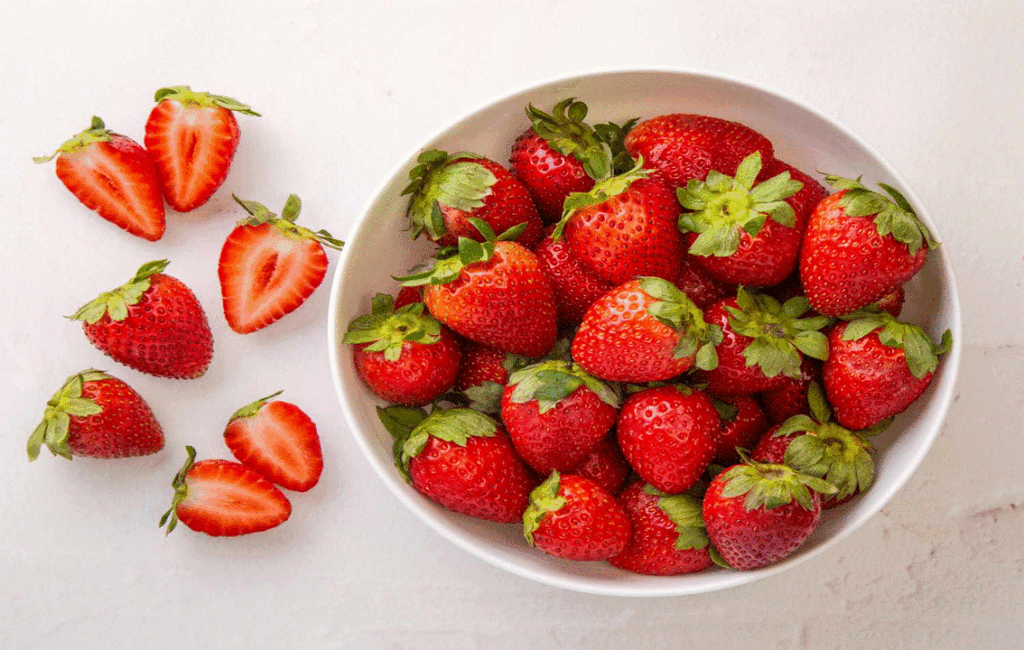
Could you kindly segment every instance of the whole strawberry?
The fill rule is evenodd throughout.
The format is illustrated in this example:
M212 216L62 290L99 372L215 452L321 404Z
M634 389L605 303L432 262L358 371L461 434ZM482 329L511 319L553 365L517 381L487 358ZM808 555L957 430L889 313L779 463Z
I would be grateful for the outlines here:
M573 469L569 473L590 479L602 487L612 495L616 495L621 491L632 474L632 469L623 455L618 445L616 434L613 430L609 435L602 439L580 464Z
M82 204L105 219L131 234L150 241L159 240L165 232L166 222L164 205L158 173L147 151L131 138L110 131L99 117L93 117L90 127L67 141L53 155L34 158L35 163L44 163L56 157L56 175Z
M518 453L531 468L545 476L554 471L567 472L578 466L606 436L616 422L620 398L614 389L591 376L574 364L559 360L550 360L531 365L511 373L501 401L501 418Z
M82 321L85 334L92 344L114 360L138 371L157 376L181 379L197 378L206 372L213 356L213 339L204 310L191 290L179 280L163 273L169 262L164 259L143 264L131 279L120 287L103 293L82 307L70 318Z
M780 424L796 414L810 414L810 408L808 400L808 390L812 381L819 380L821 375L821 362L814 358L805 356L801 364L799 377L786 376L780 385L757 394L758 399L768 418L773 424Z
M706 324L702 313L687 296L670 282L653 276L627 282L604 295L589 308L572 341L572 358L589 374L607 381L640 383L670 379L694 367L711 368L716 362L714 348L721 335L717 328Z
M928 229L920 220L907 200L895 188L879 183L889 196L871 191L858 180L827 176L826 180L838 191L819 203L811 215L800 254L799 271L804 290L812 308L824 315L840 316L869 305L890 294L912 277L923 267L929 250L938 246Z
M460 342L454 333L425 312L425 305L421 302L411 303L397 310L393 309L394 300L390 295L381 293L374 297L370 314L354 318L342 339L343 343L351 345L355 368L361 380L377 395L389 403L411 406L423 406L434 401L452 387L460 370L461 355Z
M720 416L711 399L702 391L679 385L666 385L645 389L630 395L623 403L616 428L619 445L624 455L637 474L657 489L670 494L677 494L688 490L697 483L715 456L720 426Z
M43 419L30 436L27 447L29 461L35 460L44 444L54 454L71 460L75 456L109 459L149 455L160 451L164 446L163 431L145 400L126 383L101 371L90 369L72 375L48 402Z
M504 429L494 420L486 415L470 409L456 408L445 410L435 410L428 415L421 409L394 406L377 410L382 422L395 439L393 449L398 469L416 491L451 511L486 520L506 523L520 521L528 504L530 491L537 485L537 479L518 457Z
M507 353L491 346L464 339L462 343L462 360L453 390L463 394L473 409L492 414L498 413L503 392L511 372L530 364L531 360L521 356Z
M564 238L556 241L549 233L533 250L554 291L560 323L568 325L578 325L582 320L587 309L600 297L615 287L583 265L573 252Z
M679 278L672 283L687 295L696 306L703 310L718 301L735 294L735 287L722 282L709 275L707 271L696 262L696 257L691 255L685 255L681 261L681 272Z
M723 397L714 401L721 422L716 441L716 450L713 460L717 465L728 466L741 461L739 449L749 450L754 446L769 427L769 419L756 399L752 396L736 395Z
M414 238L422 234L440 246L456 245L458 238L483 239L482 233L472 223L473 219L482 220L499 235L522 224L517 241L527 248L531 248L543 237L543 224L527 188L510 172L495 161L472 153L462 152L451 154L436 149L421 153L409 175L412 182L403 190L403 195L411 195L407 212Z
M228 97L193 91L187 86L160 88L154 98L157 104L152 110L146 122L144 143L159 172L163 195L171 207L178 212L189 212L206 203L225 181L239 143L240 131L234 112L254 116L260 116L246 105Z
M800 473L784 465L759 463L748 461L727 468L712 480L703 499L702 513L708 536L721 559L730 567L739 570L751 570L775 563L790 555L802 545L818 526L822 507L822 495L835 493L836 488L819 478Z
M523 516L524 534L529 544L554 557L582 561L596 561L605 560L622 552L631 540L632 531L628 516L612 495L596 483L580 476L553 472L548 478L531 492L529 505Z
M258 202L242 200L233 195L234 200L251 215L239 222L229 234L222 247L218 265L224 315L229 326L237 333L248 334L268 326L301 306L322 283L329 265L324 246L340 251L344 242L333 238L326 230L314 232L295 223L301 209L301 200L293 193L287 199L280 217Z
M633 529L632 540L623 552L608 559L610 564L625 570L644 575L680 575L702 571L713 564L710 553L710 544L702 519L700 499L690 494L667 495L640 481L634 481L624 489L617 499L629 518Z
M919 326L900 322L883 310L849 313L846 321L835 324L828 332L830 354L822 369L822 378L828 400L832 404L836 420L843 426L855 430L868 428L889 417L904 411L921 395L931 382L939 362L939 357L952 347L952 339L948 329L936 345Z

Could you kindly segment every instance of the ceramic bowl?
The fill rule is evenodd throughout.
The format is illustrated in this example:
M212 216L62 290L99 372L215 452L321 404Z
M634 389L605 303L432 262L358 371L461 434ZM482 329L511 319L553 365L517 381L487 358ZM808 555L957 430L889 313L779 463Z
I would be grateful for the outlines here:
M529 126L524 110L528 103L547 109L569 95L587 102L590 123L652 117L664 113L700 113L741 122L765 134L774 144L777 157L813 175L819 170L850 177L861 175L869 187L882 180L900 190L937 237L942 240L926 210L895 169L869 145L827 115L769 89L712 74L671 70L625 70L586 74L547 82L509 94L453 122L449 127L415 146L381 185L350 233L333 280L328 323L329 351L334 383L349 429L378 475L404 506L449 541L484 560L513 573L549 585L589 593L641 597L693 594L739 585L788 570L835 545L878 512L908 480L934 442L950 404L959 363L959 345L946 355L928 391L877 440L877 478L872 488L849 503L825 512L818 529L793 556L763 569L743 572L713 568L701 573L674 577L647 577L624 572L604 562L571 562L554 558L526 545L520 526L489 523L447 511L424 498L405 483L393 465L390 436L380 423L374 408L383 403L362 384L354 371L350 347L339 342L351 319L369 311L371 297L378 292L393 292L397 286L393 278L430 255L434 246L422 240L413 243L404 227L407 197L400 196L417 155L427 148L475 152L506 164L513 139ZM921 325L935 340L948 328L957 342L962 341L960 309L949 259L941 246L932 252L924 269L908 283L903 319Z

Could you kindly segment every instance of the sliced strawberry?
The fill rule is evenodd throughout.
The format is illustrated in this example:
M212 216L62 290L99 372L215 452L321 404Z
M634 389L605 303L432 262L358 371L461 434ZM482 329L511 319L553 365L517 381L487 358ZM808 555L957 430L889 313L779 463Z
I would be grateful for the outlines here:
M340 249L344 242L332 238L325 230L315 232L294 224L302 204L297 195L290 195L279 218L260 203L235 199L252 216L240 222L229 235L222 248L218 271L221 285L224 313L229 326L238 333L247 334L267 326L301 306L321 283L326 275L328 260L323 246Z
M171 532L179 521L191 529L213 536L234 536L258 532L275 527L288 519L291 513L291 504L285 495L269 481L257 472L238 462L216 459L195 462L196 450L189 445L186 449L188 456L187 461L172 482L175 492L171 508L161 517L160 526L167 525L167 533Z
M151 241L159 240L165 232L165 212L157 171L146 150L130 138L108 131L100 118L94 116L90 127L64 143L56 153L50 156L34 158L36 163L44 163L56 157L56 174L68 189L87 207L129 233Z
M224 434L225 442L232 453L241 463L257 471L273 483L290 490L301 492L307 491L318 483L323 469L323 457L317 427L310 417L295 404L274 399L280 392L258 400L237 411L228 423Z
M225 180L239 142L240 131L233 112L259 116L248 107L230 98L201 92L195 92L186 86L159 89L154 98L158 102L146 122L144 142L159 172L163 194L170 206L179 212L190 212L205 203Z

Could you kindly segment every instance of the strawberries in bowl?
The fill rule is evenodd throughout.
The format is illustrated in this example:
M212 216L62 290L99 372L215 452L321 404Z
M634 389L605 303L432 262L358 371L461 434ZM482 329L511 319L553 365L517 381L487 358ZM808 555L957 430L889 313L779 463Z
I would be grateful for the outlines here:
M896 171L845 128L793 101L764 90L712 76L658 71L603 73L554 81L505 98L463 118L413 151L374 197L351 236L335 271L328 340L336 389L353 434L381 478L400 501L451 542L506 570L551 585L587 592L634 596L697 594L773 575L825 550L879 510L907 480L932 444L950 401L959 357L959 312L954 282L936 229ZM846 314L821 313L800 278L801 249L818 204L840 191L863 197L842 209L851 219L885 223L895 211L861 189L879 187L901 213L910 212L928 232L927 261L907 277L891 278L856 307L874 314L887 295L903 294L899 323L917 327L931 341L935 367L918 397L894 415L890 426L874 434L865 448L876 470L874 480L841 503L823 509L823 501L839 491L821 472L804 475L783 463L756 464L749 453L759 441L736 435L733 449L720 449L742 403L807 420L806 380L827 360L831 332L838 332ZM395 294L395 280L422 290L424 312L461 336L466 364L479 349L499 349L494 357L504 371L481 383L510 398L497 410L459 386L417 409L417 423L393 421L414 411L383 399L361 378L347 333L357 319L371 311L374 295ZM454 509L459 495L420 489L409 480L403 430L415 425L423 418L474 411L493 420L486 430L507 432L540 492L521 518L497 521ZM467 203L463 220L476 228L457 232L455 241L410 236L410 200L426 226L456 223L440 201L448 192L402 193L415 178L427 186L434 172L421 166L495 162L524 178L550 226L539 244L532 234L533 218L496 226ZM558 539L545 549L545 525L571 512L577 496L564 489L585 473L583 447L600 443L633 477L602 485L602 503L632 502L619 496L624 485L652 484L651 504L686 502L685 514L659 511L656 534L651 523L612 508L592 508L550 526ZM611 431L573 442L573 460L560 461L554 479L551 463L525 460L523 440L562 441L568 406L556 406L579 390L584 376L622 397L603 404L619 412ZM778 498L745 504L743 494L770 492L782 481L794 491L791 508L811 513L796 541L784 545L784 551L750 564L742 561L721 530L740 530L745 522L786 520L769 511L785 506ZM599 173L591 162L593 181L545 191L545 176L525 166L523 148L534 148L530 164L576 166L561 130L580 131L581 143L615 161ZM692 569L655 570L646 558L653 552L666 559L685 547L697 557ZM678 480L664 480L652 470L660 457L685 456L692 467ZM750 485L755 470L742 469L708 489L722 468L715 457L741 468L755 468L768 489ZM475 437L458 430L446 435L452 452L467 453ZM517 260L529 260L529 273L499 273L509 247ZM579 541L600 539L601 553L560 552ZM669 402L687 417L656 417L656 411ZM563 195L562 220L554 221L550 196ZM506 302L474 297L518 291ZM734 381L744 371L761 375L739 387ZM429 152L473 152L473 159ZM702 452L693 455L688 440L701 440ZM798 394L780 407L783 389ZM465 478L485 471L466 464ZM687 535L670 530L685 520ZM710 507L727 499L738 507ZM835 385L824 394L847 394Z

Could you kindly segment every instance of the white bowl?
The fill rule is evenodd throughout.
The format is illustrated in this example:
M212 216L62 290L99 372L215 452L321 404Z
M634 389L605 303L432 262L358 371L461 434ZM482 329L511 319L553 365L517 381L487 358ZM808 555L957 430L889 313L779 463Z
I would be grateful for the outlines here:
M386 179L348 237L333 282L328 325L329 350L335 387L352 433L381 478L403 504L445 538L491 564L542 583L581 592L626 596L666 596L707 592L749 582L784 571L836 544L879 511L908 480L935 440L952 399L962 343L960 309L951 265L942 247L932 252L923 270L908 284L903 319L919 324L936 339L947 329L952 331L955 346L943 359L929 390L878 439L877 479L865 494L824 514L819 529L793 556L764 569L742 572L713 568L702 573L673 577L647 577L624 572L606 563L560 561L526 545L520 526L489 523L449 512L421 496L405 483L393 465L390 437L379 421L374 407L383 404L361 382L354 371L350 347L339 342L351 319L370 310L370 299L376 292L393 292L397 285L390 275L399 274L431 254L434 246L424 241L410 242L405 226L406 197L400 195L418 153L431 148L472 151L506 164L513 139L529 126L523 110L528 103L547 109L565 97L573 96L588 104L590 123L652 117L666 113L699 113L742 122L766 135L773 142L777 157L817 177L816 170L852 177L862 175L869 186L880 180L898 188L941 242L941 236L913 191L874 149L832 119L792 99L748 83L709 74L671 70L626 70L587 74L556 80L521 90L470 113L415 148Z

